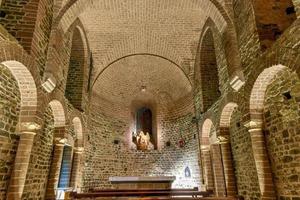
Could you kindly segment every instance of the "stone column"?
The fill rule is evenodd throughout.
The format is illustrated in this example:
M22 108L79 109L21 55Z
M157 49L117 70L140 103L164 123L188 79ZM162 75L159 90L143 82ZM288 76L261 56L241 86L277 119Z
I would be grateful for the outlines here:
M51 200L55 199L56 194L56 190L58 186L58 184L60 173L61 166L63 153L64 148L65 144L63 143L59 143L59 142L54 145L54 151L51 165L46 192L46 198L47 200Z
M30 158L35 134L36 136L36 132L30 131L23 131L25 132L21 132L17 152L16 154L15 161L13 169L11 176L10 182L7 195L7 200L20 200L22 197L23 192L25 184Z
M213 167L214 179L215 191L215 195L220 197L222 196L226 196L226 192L225 187L226 187L225 183L225 179L223 171L222 157L221 152L220 146L217 142L217 144L212 144L211 147L212 162Z
M81 165L80 165L82 160L82 156L84 149L82 148L75 148L74 151L72 167L71 179L70 184L73 189L78 189L76 188L80 187L81 169Z
M261 195L261 199L271 200L276 199L276 197L272 176L272 172L267 153L264 136L261 125L254 122L250 122L250 123L246 125L250 134L251 138L253 152L258 178L260 189Z
M236 182L233 165L233 160L231 150L231 146L228 140L225 141L220 143L221 146L223 165L225 180L227 196L235 196L237 195Z
M206 147L208 148L202 150L203 161L203 165L205 177L204 176L206 188L208 190L214 190L214 182L212 166L211 157L209 147Z

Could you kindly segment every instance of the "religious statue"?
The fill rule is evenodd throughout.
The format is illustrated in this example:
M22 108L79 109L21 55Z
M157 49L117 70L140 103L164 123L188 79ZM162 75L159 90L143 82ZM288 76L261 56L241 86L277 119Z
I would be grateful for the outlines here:
M150 135L148 132L144 133L145 132L141 131L136 135L133 135L133 142L137 145L137 149L140 150L144 150L142 151L148 150L152 149L151 148Z

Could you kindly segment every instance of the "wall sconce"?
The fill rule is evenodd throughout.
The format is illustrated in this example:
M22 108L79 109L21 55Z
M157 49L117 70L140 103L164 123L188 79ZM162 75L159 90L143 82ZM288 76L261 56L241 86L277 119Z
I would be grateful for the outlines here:
M44 83L42 83L43 88L49 93L50 93L55 89L56 85L56 80L54 76L51 73L47 72L49 73L45 73L45 78L46 76L45 80L46 79Z

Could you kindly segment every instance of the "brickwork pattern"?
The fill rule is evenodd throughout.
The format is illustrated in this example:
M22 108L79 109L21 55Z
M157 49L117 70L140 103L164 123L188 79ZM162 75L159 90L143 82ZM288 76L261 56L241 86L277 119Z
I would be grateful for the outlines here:
M84 73L85 61L85 57L83 43L80 32L76 27L73 34L71 53L69 65L68 74L65 92L66 97L74 107L80 110L82 110L83 96L84 92L85 92L83 87L84 81Z
M265 134L269 156L271 162L277 194L278 199L288 199L295 198L300 196L299 181L299 172L298 161L300 157L299 140L299 126L297 125L299 120L299 100L300 82L298 77L295 73L291 73L288 71L283 71L272 81L267 90L266 94L264 114L265 128ZM289 94L292 96L284 96Z
M16 38L28 53L30 53L32 40L33 40L33 35L35 27L36 20L38 8L39 0L23 0L19 1L9 0L4 0L0 8L0 10L3 14L0 18L1 24L5 27L8 32Z
M259 1L255 0L257 1L253 1L253 6L255 14L256 22L257 29L259 37L262 50L266 50L266 48L270 47L277 38L281 35L283 31L291 25L296 18L295 9L292 0L278 1L273 0L269 1Z
M44 119L45 121L43 127L39 133L35 136L34 141L29 167L22 199L44 199L46 191L47 182L50 168L52 157L53 145L54 123L54 118L52 109L49 106L44 114Z
M230 126L230 139L233 157L235 170L235 174L237 181L238 194L243 196L246 199L260 199L260 193L256 171L251 144L251 139L249 134L246 129L241 122L242 115L239 110L235 110L232 115Z
M166 136L163 138L168 138L165 142L169 140L172 145L168 147L163 141L163 147L159 150L155 150L143 152L132 149L128 149L127 145L124 141L125 133L129 127L127 122L109 117L97 112L97 108L93 108L93 112L91 118L91 123L92 129L89 135L90 140L85 152L85 161L87 165L84 170L84 186L86 189L90 187L111 187L108 181L109 176L129 176L170 175L176 175L177 179L174 184L174 187L187 187L200 186L200 183L197 148L197 139L194 139L195 129L191 129L191 116L189 115L180 117L176 119L166 119L161 121L161 134ZM178 143L181 136L185 138L187 145L183 148L179 148ZM189 178L184 176L184 170L188 165L193 175ZM114 144L114 140L120 138L120 144Z
M6 198L6 194L14 161L19 140L19 136L15 132L15 128L18 121L20 110L21 96L17 82L7 67L0 65L0 99L0 136L0 199L3 200Z

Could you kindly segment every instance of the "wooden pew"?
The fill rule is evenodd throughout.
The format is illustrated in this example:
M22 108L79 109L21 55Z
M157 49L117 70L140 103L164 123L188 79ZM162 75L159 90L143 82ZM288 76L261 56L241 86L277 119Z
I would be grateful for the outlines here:
M172 188L168 189L103 189L95 188L89 189L89 192L143 192L160 191L199 191L198 187L193 187L195 188L176 188L170 189Z
M78 193L74 192L70 194L71 199L86 199L88 198L93 199L103 197L137 197L142 198L147 197L151 197L151 198L155 197L157 198L155 199L160 199L156 197L189 197L195 198L200 197L208 197L212 194L211 191L171 191L173 190L167 191L159 191L154 190L150 191L113 191L115 192L107 191L96 192L82 193Z

